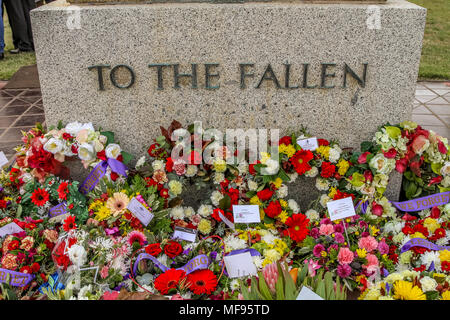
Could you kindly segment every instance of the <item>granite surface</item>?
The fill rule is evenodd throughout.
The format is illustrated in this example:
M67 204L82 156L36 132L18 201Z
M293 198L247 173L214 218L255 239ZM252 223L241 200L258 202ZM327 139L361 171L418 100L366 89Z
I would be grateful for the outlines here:
M203 122L203 127L228 128L279 128L283 133L298 130L302 124L307 126L310 133L320 137L338 139L342 146L359 147L360 142L372 136L378 126L386 122L396 123L411 118L414 94L425 22L426 10L407 1L390 0L379 6L381 14L381 29L370 29L366 23L369 15L367 4L255 3L229 4L177 3L142 5L124 5L80 6L80 29L67 28L67 20L73 12L67 10L67 5L49 5L33 10L31 14L44 107L47 124L55 124L59 121L91 121L97 126L114 131L124 149L138 156L143 155L156 136L160 134L159 125L167 127L174 118L186 124L198 120ZM109 70L104 71L104 91L99 90L96 70L88 70L89 66L101 64L113 66L124 64L134 68L135 82L129 89L115 88L109 79ZM164 90L158 90L156 69L147 66L158 63L179 64L180 73L190 72L192 63L198 64L198 88L192 89L192 83L186 78L181 79L179 89L174 88L172 66L164 69ZM335 78L328 77L325 83L336 85L333 89L318 88L312 89L302 88L302 68L304 63L309 63L308 85L320 85L321 63L336 63L325 73L335 73ZM292 85L301 85L298 89L277 88L274 81L264 80L259 89L255 88L270 63L281 87L285 85L285 64L290 64ZM346 88L342 88L345 62L361 78L364 63L368 63L367 76L364 88L348 74ZM220 72L219 80L212 78L213 85L220 83L220 89L205 89L205 67L206 63L219 63L219 67L210 73ZM254 78L246 77L246 89L240 87L239 63L254 63ZM131 78L118 74L118 82L125 85Z

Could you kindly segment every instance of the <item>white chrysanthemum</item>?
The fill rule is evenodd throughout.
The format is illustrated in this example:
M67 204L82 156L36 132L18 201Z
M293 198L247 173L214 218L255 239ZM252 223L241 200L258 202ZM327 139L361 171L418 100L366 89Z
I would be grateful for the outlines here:
M293 199L289 199L288 201L288 205L291 210L295 213L296 213L300 212L300 208L297 202Z
M277 189L276 193L279 198L285 198L288 194L288 187L286 185L282 184L278 190Z
M332 163L336 163L339 159L342 152L341 148L337 145L334 145L329 151L329 161Z
M172 218L176 220L180 220L184 218L184 211L183 207L174 207L170 212L171 219Z
M184 209L184 213L185 217L189 218L193 216L195 214L195 210L191 207L187 207L185 208Z
M263 241L270 245L274 244L274 241L278 238L274 236L274 235L269 232L268 232L261 237L262 241Z
M225 247L227 252L230 252L234 250L237 250L246 248L246 241L237 237L232 234L230 234L224 238Z
M67 249L69 258L73 265L79 268L85 264L87 260L87 253L83 246L76 244L72 245L68 250Z
M201 205L198 210L198 214L203 217L208 217L213 213L213 209L211 205Z
M165 166L163 161L161 160L154 160L151 165L154 170L154 171L163 170Z
M210 198L213 205L217 207L219 204L220 200L222 200L224 196L223 195L222 193L216 190L212 193Z
M421 287L424 292L431 291L435 291L435 290L438 285L438 283L433 279L427 276L426 276L421 279L420 278Z
M260 256L252 256L253 263L254 263L257 269L261 269L262 267L263 260L262 259Z
M249 180L248 183L248 187L250 191L256 191L258 188L258 183L252 180Z
M439 251L429 251L431 252L426 252L424 253L420 256L421 264L425 265L427 270L428 270L432 262L433 263L436 270L440 271L441 262L440 259L439 255Z
M261 169L261 173L264 175L274 175L278 173L279 169L279 162L276 160L271 159L267 159L267 160L265 163L266 167L262 168Z
M139 159L136 164L135 167L137 169L141 168L145 163L145 156L143 156L140 158Z
M214 183L216 184L220 184L225 178L224 174L221 172L215 172L214 177Z
M233 279L230 283L230 288L232 291L237 290L239 290L240 286L240 284L238 280L237 279Z
M198 167L195 165L187 165L186 174L185 172L186 177L192 177L196 175L198 171Z
M330 186L329 182L325 179L319 177L319 178L316 179L316 181L315 185L318 190L322 191L326 191L328 190Z
M314 221L318 221L320 219L320 215L317 211L313 209L309 209L305 214L309 220Z
M305 172L305 176L308 177L313 178L317 176L318 172L319 172L317 167L313 166L310 170Z
M327 203L332 200L331 199L331 198L327 196L329 195L323 194L322 194L320 198L320 201L319 201L322 207L326 208L327 207Z

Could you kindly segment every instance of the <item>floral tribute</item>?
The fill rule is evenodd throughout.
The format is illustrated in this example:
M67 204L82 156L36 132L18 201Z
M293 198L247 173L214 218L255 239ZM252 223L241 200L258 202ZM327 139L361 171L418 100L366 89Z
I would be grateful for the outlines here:
M249 298L258 288L261 297L297 297L300 286L306 283L321 297L345 297L351 292L360 299L383 300L448 300L450 296L449 280L450 270L450 153L448 139L408 121L380 126L369 141L362 142L360 150L341 147L337 141L318 138L316 148L307 147L304 140L312 138L305 128L269 143L265 152L260 152L254 160L221 143L223 137L210 130L173 121L168 128L161 128L161 135L151 142L146 154L138 158L134 167L126 168L132 157L116 143L114 133L95 129L91 123L74 122L47 130L40 125L24 133L23 144L17 148L16 163L0 176L0 299L100 300L147 299L201 299L220 300ZM289 192L290 185L302 183L311 178L315 187L308 191L318 196L307 206L301 207ZM345 198L352 199L356 215L332 221L326 203ZM256 272L234 277L226 262L229 257L241 253L250 258ZM235 223L232 210L235 205L258 205L260 222L247 224ZM404 177L400 202L392 202L386 191L394 174ZM87 178L82 181L70 180L69 163L78 158L86 171ZM330 295L337 287L339 295ZM201 198L192 200L193 193Z

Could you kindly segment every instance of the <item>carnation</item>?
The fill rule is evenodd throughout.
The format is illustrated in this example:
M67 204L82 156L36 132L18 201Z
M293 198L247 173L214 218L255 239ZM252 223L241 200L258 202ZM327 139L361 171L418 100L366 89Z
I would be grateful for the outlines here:
M332 199L327 196L329 195L323 194L322 194L320 198L320 201L319 201L322 207L326 208L327 207L327 203Z
M328 181L327 180L320 177L316 179L316 183L315 185L318 190L323 191L327 191L329 189L330 185Z
M220 184L225 178L224 174L220 172L216 172L214 175L214 183L216 184Z
M151 165L154 170L154 171L163 170L164 170L165 165L163 161L161 160L154 160Z
M288 205L291 210L295 213L298 213L300 210L299 206L295 200L293 199L289 199L288 201Z
M316 221L318 221L320 217L319 213L315 210L313 209L309 209L305 214L309 220Z
M339 159L342 152L342 151L339 146L335 145L334 147L329 150L329 161L333 163L336 163Z
M261 173L264 175L274 175L278 173L279 169L279 163L277 160L269 159L265 162L266 167L262 168L261 169Z
M177 220L180 220L184 218L184 211L183 207L175 207L170 211L170 215L173 219Z
M276 262L281 259L281 255L279 251L275 249L265 249L263 253L264 253L264 257L271 262Z
M195 165L187 165L186 174L185 172L186 177L192 177L196 175L198 171L198 167Z
M212 229L211 222L209 220L203 219L202 219L198 225L198 229L202 234L206 234L205 235L210 233Z
M136 169L138 169L142 167L145 163L145 156L141 156L143 157L139 158L135 166Z
M350 276L352 271L352 268L347 264L340 264L337 268L337 272L338 276L342 278L346 278Z
M349 264L353 261L354 257L354 255L352 251L349 248L345 247L341 247L338 254L338 260L340 264Z
M172 194L176 196L182 193L183 187L181 182L175 180L171 180L169 183L169 189Z
M213 192L210 198L213 205L217 207L218 205L219 207L219 203L223 198L223 194L217 190Z
M312 167L310 170L305 172L305 176L311 178L313 178L317 176L319 172L317 167Z
M248 183L248 187L250 191L256 191L258 188L258 183L252 180L249 180Z
M286 185L282 184L280 188L277 191L277 196L280 198L285 198L288 194L288 187Z
M200 206L198 210L198 214L203 217L207 217L211 215L213 213L213 209L211 205L204 205L204 204Z
M378 248L378 243L375 238L371 236L361 238L358 242L358 246L363 249L366 249L367 252L370 252Z

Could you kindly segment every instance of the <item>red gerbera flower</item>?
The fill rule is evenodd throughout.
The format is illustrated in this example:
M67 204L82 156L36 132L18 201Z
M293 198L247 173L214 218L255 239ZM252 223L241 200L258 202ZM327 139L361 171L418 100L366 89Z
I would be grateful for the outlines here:
M176 288L180 282L186 275L184 270L169 269L165 272L161 274L155 279L154 284L155 288L162 294L168 294L170 289L176 289Z
M31 199L33 203L37 206L44 206L45 204L49 199L49 194L45 189L37 188L32 194Z
M306 215L302 214L293 214L292 216L287 219L285 223L289 227L288 230L289 235L291 239L297 242L301 242L305 239L309 232L308 226L309 224L309 219L306 218Z
M308 162L314 158L314 157L313 153L309 150L298 150L293 156L290 160L290 161L294 167L294 168L299 175L303 175L303 174L308 171L312 169Z
M189 283L190 289L193 293L197 295L206 294L210 294L216 290L218 282L216 275L209 269L204 269L200 270L190 273L187 277L187 282Z
M75 220L75 216L68 216L64 221L63 228L67 233L69 230L76 229L77 225L76 227Z

